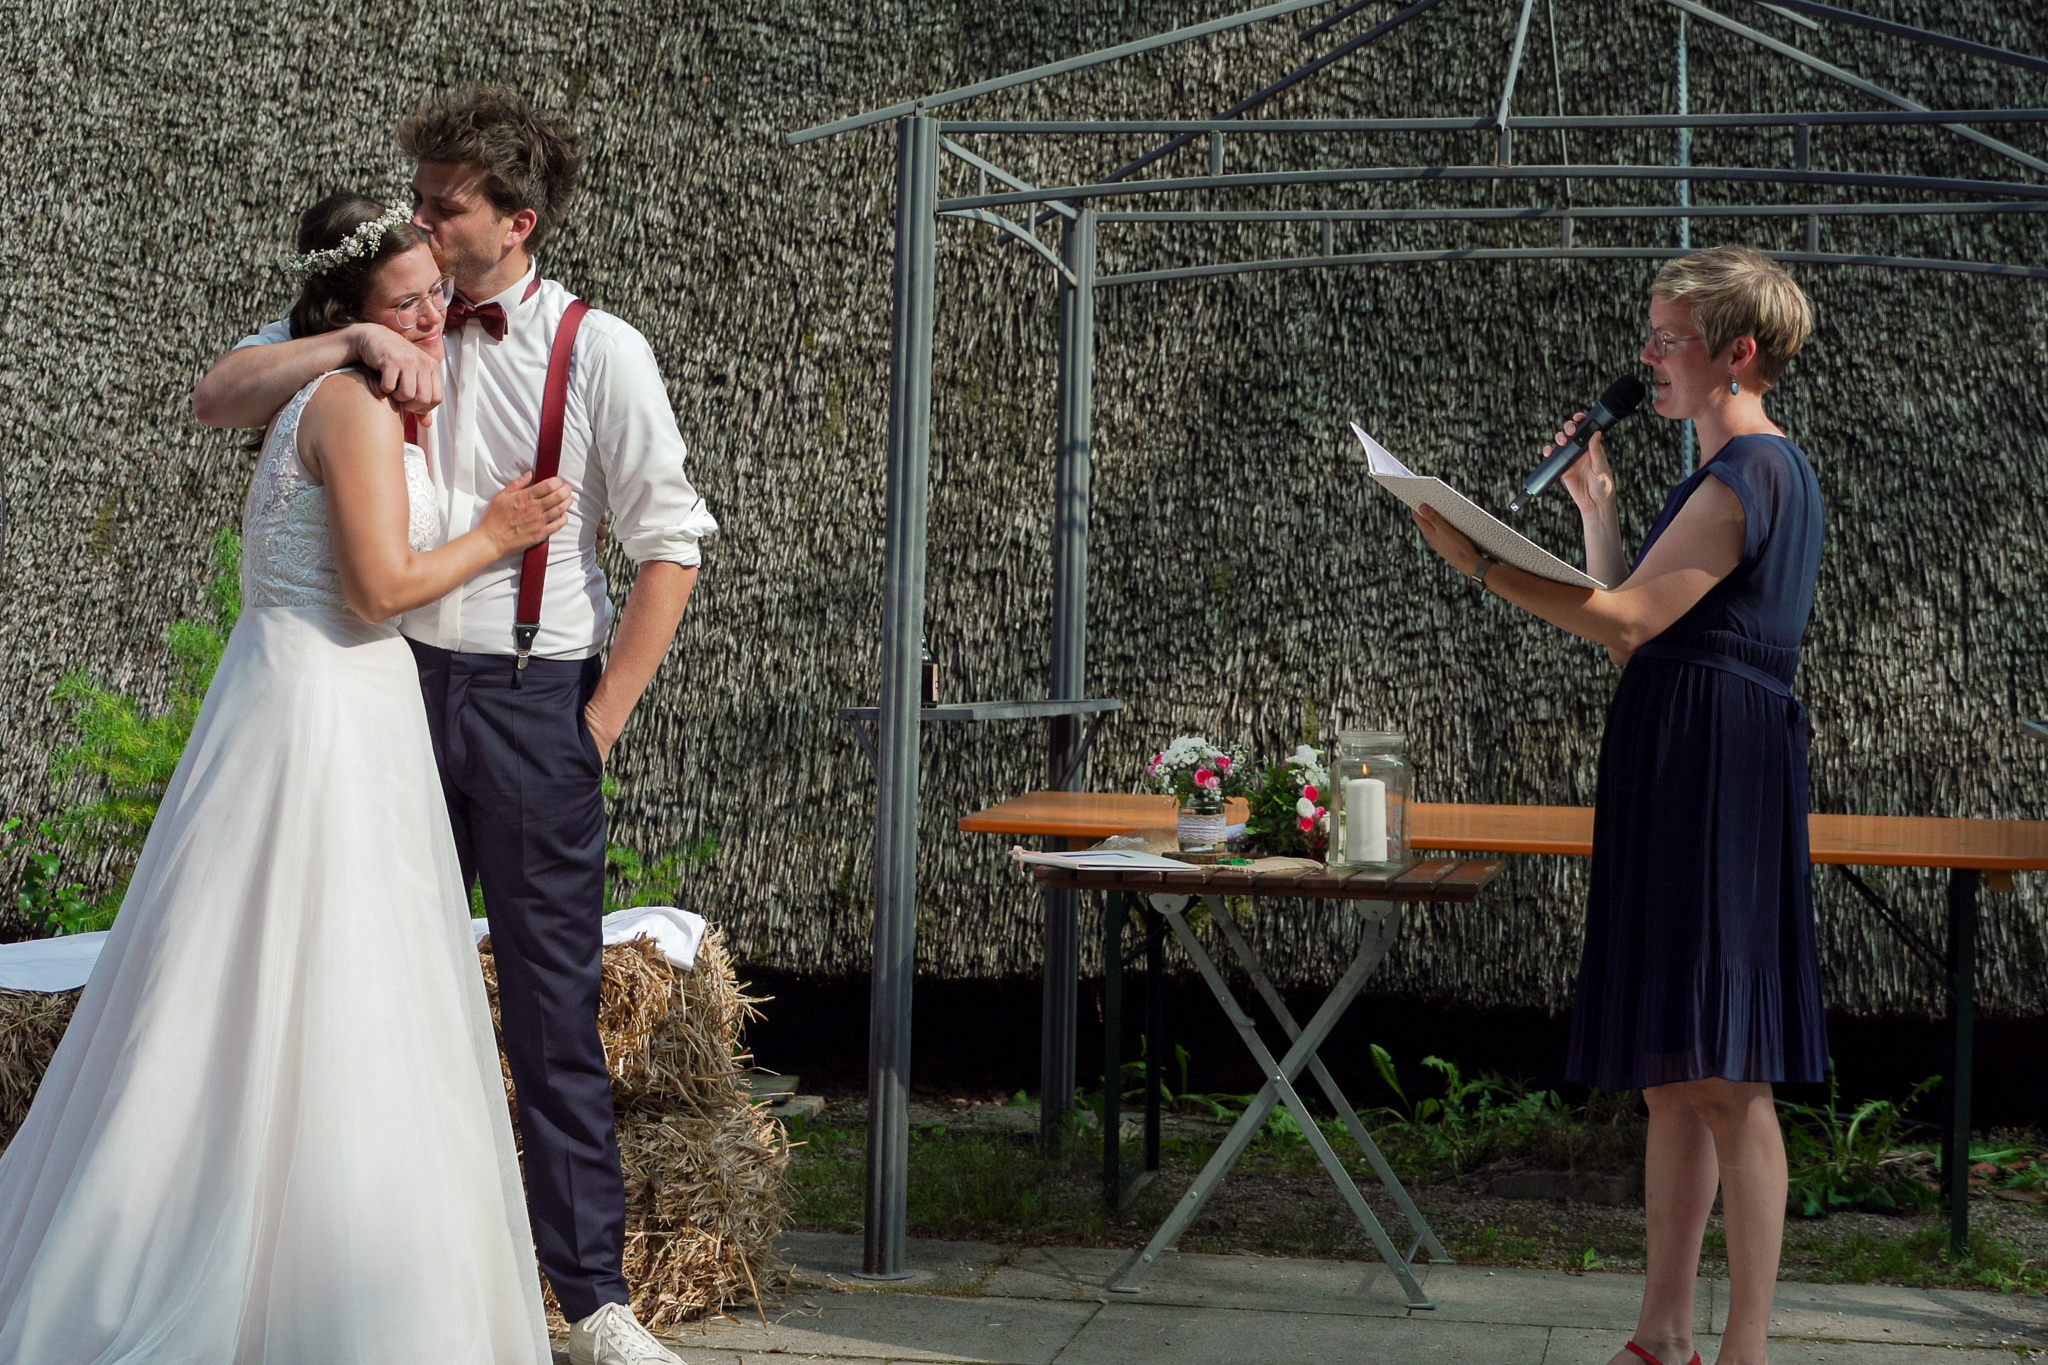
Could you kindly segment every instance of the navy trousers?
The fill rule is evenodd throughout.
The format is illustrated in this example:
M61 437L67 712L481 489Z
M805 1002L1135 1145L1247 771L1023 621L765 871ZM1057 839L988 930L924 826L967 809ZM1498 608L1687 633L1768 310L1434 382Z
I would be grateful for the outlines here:
M514 687L515 661L510 655L456 653L412 641L441 777L466 886L481 881L498 974L503 1045L515 1086L527 1201L540 1264L570 1322L629 1297L623 1275L624 1193L609 1077L597 1026L602 964L601 932L606 846L601 760L582 714L601 673L602 662L532 659Z

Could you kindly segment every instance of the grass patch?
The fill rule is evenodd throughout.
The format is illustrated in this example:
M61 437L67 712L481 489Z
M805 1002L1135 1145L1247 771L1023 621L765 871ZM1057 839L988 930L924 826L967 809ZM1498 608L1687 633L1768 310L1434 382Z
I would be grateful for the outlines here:
M1824 1283L1890 1282L1925 1287L1962 1287L2037 1294L2048 1293L2048 1267L2023 1255L2012 1243L1977 1230L1971 1232L1966 1256L1951 1255L1947 1228L1940 1226L1921 1227L1898 1239L1881 1238L1860 1230L1832 1236L1824 1232L1788 1233L1785 1243L1785 1262L1801 1265L1807 1279ZM1724 1240L1719 1253L1725 1257Z
M1445 1246L1455 1257L1488 1265L1511 1266L1545 1266L1554 1260L1551 1247L1543 1240L1516 1229L1490 1225L1469 1230L1462 1235L1445 1233Z
M1039 1153L1034 1139L1021 1135L950 1130L941 1124L912 1127L906 1216L911 1234L942 1238L1023 1242L1077 1240L1085 1244L1100 1242L1110 1234L1109 1212L1100 1199L1100 1144L1084 1136L1071 1140L1063 1157L1048 1159ZM797 1226L820 1231L858 1232L863 1224L866 1134L860 1127L800 1121L791 1126L792 1141L802 1143L790 1168L792 1223Z

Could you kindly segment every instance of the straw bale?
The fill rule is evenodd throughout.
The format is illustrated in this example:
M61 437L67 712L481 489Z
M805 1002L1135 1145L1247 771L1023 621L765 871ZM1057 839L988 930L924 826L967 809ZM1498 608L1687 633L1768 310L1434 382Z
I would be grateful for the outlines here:
M627 1203L625 1270L636 1315L650 1327L666 1328L731 1305L770 1302L786 1284L787 1269L775 1256L774 1241L788 1209L783 1181L790 1156L785 1129L750 1093L743 1030L761 1000L744 993L717 930L706 933L693 971L677 971L645 937L605 948L599 1028L612 1072ZM81 994L0 991L0 1151L19 1127ZM498 1012L494 958L486 939L479 952L496 1024ZM564 1327L551 1292L545 1297L553 1326ZM515 1093L506 1072L508 1104Z
M81 990L50 993L0 990L0 1149L4 1149L25 1118L41 1080L74 1012Z
M712 929L700 943L694 970L678 971L646 937L605 947L599 1027L610 1067L627 1201L626 1274L636 1315L649 1326L665 1327L737 1304L771 1300L786 1282L786 1269L774 1255L774 1240L787 1210L783 1181L789 1159L786 1131L752 1096L746 1077L752 1061L742 1035L761 1000L743 992L718 930ZM494 957L488 937L479 950L495 1025L499 1011ZM563 1327L552 1293L546 1295L551 1321ZM515 1090L506 1070L507 1095L516 1112Z
M213 355L287 304L275 263L299 208L341 185L398 193L392 118L428 94L470 79L509 79L575 116L591 154L584 193L546 249L546 272L644 331L663 369L699 487L722 520L677 648L612 757L614 837L652 857L708 834L722 852L685 873L682 903L714 907L737 960L812 975L866 970L872 931L873 769L834 710L876 697L889 358L893 133L885 127L791 149L782 132L1174 27L1190 7L1164 0L674 5L652 0L422 0L417 5L280 6L261 0L164 0L146 9L21 0L0 71L24 111L0 146L10 228L0 239L7 613L0 617L0 811L41 819L76 795L51 789L44 761L63 728L49 688L74 667L161 696L165 624L203 603L207 536L236 519L250 467L239 437L191 421L191 385ZM1361 476L1345 425L1357 419L1400 455L1496 506L1557 420L1634 363L1652 264L1589 260L1370 267L1104 289L1098 305L1088 687L1127 702L1097 743L1094 785L1127 790L1161 739L1194 732L1277 756L1316 718L1402 729L1425 801L1588 803L1612 672L1600 651L1470 590L1420 546L1403 510ZM2048 554L2048 413L2033 378L2048 361L2048 288L2027 280L1806 265L1819 330L1772 397L1774 415L1815 458L1831 534L1798 687L1811 709L1817 810L2038 818L2048 797L2048 747L2016 726L2048 711L2048 624L2037 583ZM939 229L927 629L950 699L1044 696L1051 575L1055 277L1041 259L987 227L950 220ZM1041 960L1041 899L959 815L1044 783L1042 725L932 726L923 773L917 971L958 978L1029 975ZM1418 912L1373 984L1473 1004L1567 1005L1583 927L1584 863L1519 857L1478 907ZM1513 0L1451 0L1263 106L1272 117L1482 115L1495 108L1519 9ZM959 118L1197 117L1225 106L1327 48L1284 19L951 108ZM1531 33L1515 113L1671 111L1679 12L1658 0L1556 6L1558 44ZM2031 74L1838 24L1811 31L1753 5L1742 20L1934 108L2005 108L2041 99ZM1854 1011L1930 1011L1942 985L1832 873L1821 874L1819 910L1829 1005ZM1701 111L1868 108L1863 96L1697 21L1690 26L1691 108ZM2005 260L2048 260L2048 217L1823 220L1823 250ZM1103 225L1100 276L1215 259L1316 255L1314 225ZM1981 1005L1999 1015L2048 1011L2048 878L1986 901ZM1946 131L1814 128L1815 167L1988 179L2028 173ZM1493 138L1475 135L1230 139L1230 171L1400 161L1491 162ZM1215 208L1558 205L1562 183L1509 181L1211 193ZM1151 140L974 136L972 149L1037 185L1100 178ZM1643 415L1614 435L1625 539L1638 544L1681 465L1674 425ZM1868 8L2031 53L2048 52L2048 7L1991 0ZM1272 915L1269 969L1304 984L1341 972L1351 941L1339 910L1305 905ZM1338 252L1557 244L1556 225L1344 224ZM1674 134L1520 134L1517 160L1672 164ZM1708 128L1690 141L1695 164L1791 164L1790 132ZM1804 223L1695 218L1691 240L1798 249ZM1940 936L1941 876L1887 871L1877 883L1916 924ZM1677 244L1675 224L1583 221L1576 245ZM1577 518L1555 493L1521 519L1534 537L1575 554ZM1675 188L1572 181L1578 205L1671 203ZM1801 199L1804 191L1693 181L1696 204ZM2048 130L2016 124L1991 131L2040 157ZM1201 139L1148 174L1201 174ZM977 176L947 162L945 192L973 193ZM621 594L633 568L613 547L605 561Z

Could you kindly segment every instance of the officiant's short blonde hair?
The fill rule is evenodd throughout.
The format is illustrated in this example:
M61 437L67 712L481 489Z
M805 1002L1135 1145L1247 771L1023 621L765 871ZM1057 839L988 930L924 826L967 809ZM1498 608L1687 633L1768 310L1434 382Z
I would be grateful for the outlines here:
M1674 259L1663 265L1652 285L1651 296L1691 305L1694 325L1709 356L1719 356L1737 337L1750 336L1757 342L1759 377L1767 384L1776 382L1788 363L1811 335L1814 313L1808 296L1782 267L1756 250L1739 246L1719 246Z

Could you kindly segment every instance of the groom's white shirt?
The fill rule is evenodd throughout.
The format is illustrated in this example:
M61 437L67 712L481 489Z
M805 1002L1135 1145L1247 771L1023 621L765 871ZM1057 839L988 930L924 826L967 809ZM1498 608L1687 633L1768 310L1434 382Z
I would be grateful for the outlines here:
M658 561L697 565L700 541L716 532L718 525L684 473L686 453L651 347L635 327L593 308L585 317L574 346L559 473L575 493L567 525L553 536L536 656L573 659L597 653L612 620L606 580L598 561L598 533L605 519L635 564ZM536 279L535 268L492 301L505 308L506 336L494 342L477 322L446 334L445 401L423 438L440 498L444 536L453 537L476 527L492 497L535 462L550 342L573 296L555 282ZM460 652L511 654L520 560L517 555L489 567L446 598L401 618L401 630L416 641ZM289 326L280 320L239 345L287 340Z

